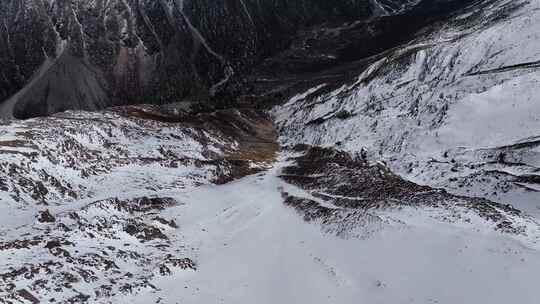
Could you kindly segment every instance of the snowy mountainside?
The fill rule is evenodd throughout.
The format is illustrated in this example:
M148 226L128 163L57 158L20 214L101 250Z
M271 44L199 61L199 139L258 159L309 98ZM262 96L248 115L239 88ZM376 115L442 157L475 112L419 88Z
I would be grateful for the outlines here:
M282 134L281 139L284 144L306 143L315 145L334 146L350 151L364 151L372 160L384 159L391 169L418 183L445 188L457 194L486 197L503 202L514 202L515 206L540 215L537 190L538 152L537 138L539 127L537 98L539 86L538 62L540 58L539 33L535 30L540 24L539 2L493 1L456 15L447 22L419 32L415 40L378 57L363 73L349 84L338 86L322 82L316 87L291 99L288 103L273 111Z
M277 136L267 115L253 110L229 110L211 113L186 113L176 107L135 106L95 113L67 112L49 117L9 123L3 127L13 138L2 146L3 180L8 182L2 190L2 222L0 238L0 303L197 303L206 302L249 303L258 299L263 303L285 302L354 303L357 299L452 303L466 293L465 303L488 299L497 304L512 298L525 303L534 303L535 273L540 265L540 225L536 219L510 206L483 199L452 195L443 190L415 184L396 175L382 164L371 164L359 154L355 156L335 149L306 146L284 147L278 156ZM444 279L432 282L433 275L447 273ZM471 284L481 279L484 285Z
M329 148L313 147L300 145L295 147L295 151L301 153L292 158L293 164L284 168L280 176L284 180L309 192L312 198L298 197L284 193L285 203L292 206L305 213L305 220L332 218L337 214L344 211L347 216L340 216L329 221L345 228L338 230L344 235L348 234L347 224L365 226L364 220L378 222L377 216L373 216L369 212L383 210L418 209L423 210L428 214L433 211L439 211L438 219L444 221L470 223L471 219L466 216L474 214L478 218L483 218L485 222L492 225L491 229L503 232L530 237L533 244L537 242L537 224L533 218L524 214L510 205L498 204L485 199L452 195L443 190L420 185L404 180L390 171L383 164L370 164L359 157L354 157L345 152ZM350 215L345 211L353 211Z
M252 171L256 171L253 165L241 162L244 154L256 153L268 140L270 152L249 158L261 162L271 159L273 134L272 124L264 114L256 114L252 111L227 110L212 114L190 115L153 106L135 106L126 108L116 108L103 112L66 112L51 117L12 122L0 127L2 136L1 146L1 162L2 208L9 212L16 209L35 211L36 205L53 206L93 199L102 199L123 193L128 197L139 193L143 195L171 189L188 189L204 183L222 183ZM247 140L258 139L253 145ZM252 130L261 130L259 135ZM214 115L220 118L211 119Z
M153 116L153 109L134 107L126 110L120 109L99 113L69 112L50 117L11 123L2 129L2 160L1 164L2 210L14 216L13 220L17 221L16 213L33 212L40 209L89 200L105 199L114 196L132 197L136 195L146 195L173 188L189 189L197 185L212 182L224 182L239 174L238 168L248 168L248 164L236 163L234 169L228 159L234 160L241 137L230 137L223 125L217 130L207 123L207 128L201 128L206 122L197 120L179 125L166 119L179 120L182 116ZM223 115L240 126L250 121L243 121L241 113L231 112L231 115Z
M140 56L178 72L164 82L166 105L119 106L96 112L69 111L27 120L0 121L0 303L362 303L475 304L538 303L537 282L540 265L540 130L538 114L540 2L536 1L415 1L405 0L341 1L328 21L329 1L166 1L17 1L0 2L0 7L20 12L19 17L46 22L63 19L31 18L35 12L61 14L73 22L54 24L54 29L72 28L60 60L46 60L43 72L15 97L39 102L34 92L46 91L57 67L75 60L66 71L84 64L82 80L95 79L101 89L103 75L87 62L92 58L76 59L78 40L84 47L101 41L92 39L93 19L105 19L108 42L98 51L112 47L113 55L100 59L121 59L120 69L112 69L123 82L139 72ZM246 62L229 65L225 52L245 55L248 62L253 48L264 53L270 51L259 45L237 43L255 37L276 48L253 72L254 96L238 96L240 104L224 99L217 107L200 100L178 102L199 70L209 73L198 79L206 91L216 84L234 84L228 73ZM286 19L273 20L277 8L286 9L292 16L297 9L317 20L300 31ZM399 28L394 27L447 5L457 10ZM282 32L267 32L273 22L287 26L290 46L276 45ZM340 19L348 7L363 10L368 3L374 18L355 15ZM218 32L219 24L229 21L238 32ZM14 29L0 27L0 43ZM133 30L131 22L144 22L144 29ZM127 81L125 89L139 87L140 83ZM134 54L130 37L140 40ZM26 68L41 66L40 56ZM162 82L161 69L150 78ZM57 94L62 95L63 83L55 83ZM79 17L85 32L76 32Z
M250 110L224 110L217 113L190 114L175 106L160 107L143 105L124 108L115 108L102 112L67 112L49 117L6 123L1 127L2 139L0 146L1 161L0 232L0 299L0 303L39 302L75 303L90 302L109 303L110 298L156 288L150 282L154 277L198 268L192 259L194 247L186 248L181 236L175 233L179 226L177 217L164 217L160 211L186 204L179 196L205 184L220 184L263 170L272 161L277 150L276 135L271 122L266 114Z

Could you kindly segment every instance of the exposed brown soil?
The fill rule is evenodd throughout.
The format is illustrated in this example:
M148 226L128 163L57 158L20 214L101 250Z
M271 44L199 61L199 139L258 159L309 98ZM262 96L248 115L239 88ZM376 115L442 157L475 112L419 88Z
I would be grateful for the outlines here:
M211 111L192 112L180 109L176 110L169 108L150 105L113 108L113 111L125 116L167 123L181 124L195 129L200 132L204 131L216 134L238 144L234 149L229 146L222 147L225 152L223 156L213 156L213 160L224 165L229 174L224 174L214 182L221 184L261 171L261 167L271 164L275 159L281 147L277 144L278 133L271 118L262 111L247 108L239 109L227 109Z

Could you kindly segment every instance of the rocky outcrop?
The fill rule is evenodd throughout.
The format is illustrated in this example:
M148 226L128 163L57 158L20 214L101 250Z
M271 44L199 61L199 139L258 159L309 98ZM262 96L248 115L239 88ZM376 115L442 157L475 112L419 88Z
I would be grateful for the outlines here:
M472 217L478 217L495 230L513 234L528 234L522 220L535 222L530 218L510 205L497 204L486 199L452 195L441 189L437 189L427 186L422 186L406 180L393 173L383 163L369 163L360 155L354 155L331 148L326 148L298 145L292 149L291 165L284 168L280 178L307 191L310 197L293 195L283 191L284 203L296 209L308 221L319 221L331 231L346 236L356 227L369 226L371 222L383 221L375 213L382 211L400 210L408 208L424 210L433 217L446 222L463 222L470 223Z

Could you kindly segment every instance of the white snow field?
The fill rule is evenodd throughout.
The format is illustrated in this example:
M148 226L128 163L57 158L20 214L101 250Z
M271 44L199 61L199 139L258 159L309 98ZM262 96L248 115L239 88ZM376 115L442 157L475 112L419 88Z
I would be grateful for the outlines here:
M286 184L277 177L281 165L277 163L273 170L220 186L205 186L177 198L186 204L166 211L167 216L178 219L182 239L188 247L196 248L195 255L199 265L197 271L183 271L151 281L159 289L131 297L114 299L114 303L150 303L156 298L163 298L164 303L506 303L538 303L537 281L540 264L539 243L516 239L492 231L481 222L461 225L443 223L427 216L420 211L411 210L394 214L390 212L386 216L399 219L401 224L385 227L367 239L345 239L321 232L320 225L304 222L293 209L284 206L280 193L281 187L299 194L303 191Z

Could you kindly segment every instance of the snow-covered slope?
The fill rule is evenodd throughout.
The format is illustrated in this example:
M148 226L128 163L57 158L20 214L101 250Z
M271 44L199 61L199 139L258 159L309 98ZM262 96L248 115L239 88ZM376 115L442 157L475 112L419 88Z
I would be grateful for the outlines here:
M0 259L0 303L193 303L220 302L231 303L274 302L355 303L359 300L431 303L475 303L481 299L500 304L515 298L522 303L536 303L534 276L540 264L540 225L537 220L508 205L454 195L401 179L381 164L373 164L342 151L305 146L284 149L276 159L276 135L267 116L252 110L230 110L206 114L189 114L174 106L167 108L140 106L95 113L69 112L45 118L3 125L2 164Z
M301 196L309 195L298 188L286 184L276 176L287 162L277 164L273 170L222 186L205 186L185 196L186 205L168 211L166 215L180 219L181 233L186 235L186 241L197 248L195 259L200 263L196 272L174 272L172 276L156 278L155 285L159 288L132 298L118 300L118 303L150 303L156 298L163 298L165 303L181 302L186 303L356 303L360 302L379 303L504 303L510 301L535 304L539 298L534 294L536 270L540 265L540 252L537 244L522 242L491 231L473 218L473 224L457 224L444 223L414 209L395 211L373 211L376 215L393 224L382 225L371 237L364 240L336 237L332 234L322 233L319 224L308 224L291 209L283 207L282 191L287 191Z
M6 304L26 299L65 303L204 303L213 302L236 303L287 303L310 302L314 303L401 302L424 303L475 303L479 302L502 303L513 300L523 303L536 303L536 271L540 265L540 226L530 218L510 215L512 223L524 227L521 233L494 231L495 224L472 209L456 209L433 206L395 206L391 208L361 209L337 206L314 197L312 193L287 183L279 176L297 163L298 152L284 152L270 170L223 185L203 185L192 191L173 189L160 192L163 198L99 201L65 211L41 216L34 223L6 231L1 238L20 240L2 243L0 257L4 262L1 278L8 293L1 298ZM288 201L287 196L315 202L310 208L331 211L311 213L309 217L299 215L309 210Z
M510 303L537 304L540 300L536 287L540 262L540 128L536 101L540 88L539 1L476 1L446 19L421 27L412 40L371 57L354 60L319 74L297 74L290 78L266 78L267 88L285 96L301 87L312 87L272 109L270 114L248 108L215 110L202 103L187 102L158 106L145 105L113 108L100 112L69 112L23 121L3 121L0 126L0 303L442 303ZM278 56L285 67L304 55L311 59L292 67L311 65L327 50L338 53L348 49L352 40L374 24L393 25L385 16L434 2L376 0L369 5L378 6L376 23L328 24L318 31L314 27L295 35L302 38ZM197 1L160 1L157 7L180 7ZM248 20L255 1L239 1ZM202 38L193 37L207 53L215 49ZM383 30L376 41L394 44ZM88 2L99 7L103 1Z
M155 275L165 275L177 269L197 269L192 259L194 247L188 247L177 232L179 218L163 215L160 211L185 204L180 195L204 184L220 184L262 170L273 158L277 148L271 122L265 114L249 110L231 110L202 114L190 114L173 105L160 108L149 106L118 108L96 113L68 112L49 117L8 123L1 126L0 159L0 303L17 303L22 300L67 303L96 302L109 303L111 297L136 293L154 288L150 281Z
M351 83L338 86L321 81L320 85L294 98L274 111L285 144L305 143L329 146L337 145L342 149L359 152L363 149L374 160L384 159L392 169L412 180L437 187L444 187L458 194L487 197L502 202L509 202L532 213L540 214L537 172L539 163L538 146L540 104L536 101L540 91L540 38L537 30L540 26L540 3L536 1L493 1L465 10L445 22L420 31L414 41L376 57L371 65Z

